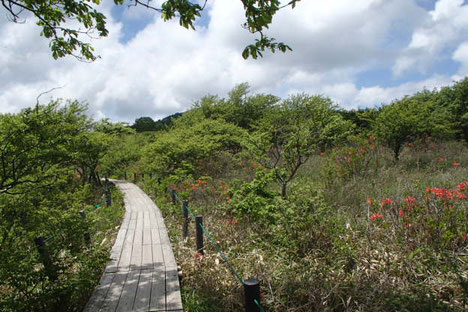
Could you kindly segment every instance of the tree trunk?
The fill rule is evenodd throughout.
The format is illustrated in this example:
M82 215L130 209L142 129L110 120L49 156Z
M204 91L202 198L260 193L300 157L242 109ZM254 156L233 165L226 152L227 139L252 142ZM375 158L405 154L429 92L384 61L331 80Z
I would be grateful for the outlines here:
M282 193L282 198L286 200L288 199L287 192L287 182L283 183L282 184L282 188L281 195Z

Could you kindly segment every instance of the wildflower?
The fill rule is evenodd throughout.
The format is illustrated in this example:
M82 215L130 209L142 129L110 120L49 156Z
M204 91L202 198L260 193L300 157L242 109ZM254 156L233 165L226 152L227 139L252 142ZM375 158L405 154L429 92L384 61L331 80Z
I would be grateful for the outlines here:
M468 181L460 183L457 187L457 190L460 192L468 192Z
M387 199L383 199L381 202L382 209L384 208L386 204L392 204L393 202L394 201L389 198L385 198Z
M374 221L377 219L380 219L384 216L381 214L375 214L371 217L373 222Z
M370 205L374 204L373 203L373 199L371 198L370 198L367 200L367 204Z
M198 259L201 258L202 258L202 254L197 252L197 253L194 254L194 257Z
M439 160L439 162L444 162L445 160L445 158L444 157L440 157Z
M400 215L401 217L405 216L405 214L404 210L400 210Z
M408 208L410 210L415 207L416 199L414 197L408 196L405 200L406 204L407 202Z
M454 168L455 167L461 166L460 165L460 163L456 161L453 163Z

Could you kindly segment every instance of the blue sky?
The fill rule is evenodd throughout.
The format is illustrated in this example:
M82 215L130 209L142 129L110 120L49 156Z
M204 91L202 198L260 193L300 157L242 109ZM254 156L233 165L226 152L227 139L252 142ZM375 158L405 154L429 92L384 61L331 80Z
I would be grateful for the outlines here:
M462 0L304 0L299 2L294 10L287 8L277 14L267 34L290 45L294 51L287 53L266 54L264 58L256 60L243 60L241 54L244 47L256 38L241 27L244 20L242 4L240 0L209 0L195 31L183 29L177 21L163 22L158 14L141 7L115 6L109 1L101 4L100 9L108 18L109 37L97 40L90 39L101 59L91 64L82 63L71 57L55 61L51 58L47 40L39 36L39 30L32 19L23 24L12 24L4 15L0 16L0 112L15 112L22 108L35 104L37 95L52 88L61 87L40 98L44 103L52 98L77 99L88 103L90 112L96 119L103 118L131 122L140 116L149 116L155 119L189 109L195 101L208 94L217 94L223 97L238 83L248 82L252 93L270 93L283 97L300 92L328 96L344 108L371 107L387 103L425 88L432 89L448 85L468 74L468 4Z

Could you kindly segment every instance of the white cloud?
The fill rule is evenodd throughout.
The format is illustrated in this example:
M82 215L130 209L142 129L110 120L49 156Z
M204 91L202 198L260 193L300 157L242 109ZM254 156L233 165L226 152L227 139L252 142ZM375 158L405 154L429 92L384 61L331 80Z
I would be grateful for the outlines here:
M468 42L464 42L457 48L453 54L453 59L461 64L458 74L459 77L468 75Z
M393 67L394 75L399 76L415 70L419 72L426 73L431 70L433 63L438 60L445 49L450 49L468 35L468 5L464 4L464 0L440 0L436 2L434 10L427 13L427 19L424 24L417 28L413 33L412 38L406 49L396 61Z
M32 22L20 26L0 19L0 112L13 112L23 107L33 105L37 94L57 86L64 86L41 99L44 103L50 96L77 99L89 102L91 113L97 118L105 116L120 120L132 121L141 116L160 118L189 108L194 101L207 94L225 95L235 84L246 81L250 83L254 92L272 93L281 96L297 92L327 95L345 107L372 106L418 90L424 86L430 88L450 82L448 76L437 76L423 81L406 83L395 87L375 86L360 88L357 81L360 73L376 66L392 66L398 56L403 71L414 63L411 50L429 46L433 40L429 31L417 31L419 35L401 57L401 50L406 47L405 36L409 37L429 19L451 26L449 17L459 14L450 5L459 6L459 2L439 0L448 7L437 7L431 16L412 0L366 0L351 2L347 0L301 1L294 10L285 9L278 13L268 34L292 46L294 52L270 54L259 60L242 60L241 50L255 39L241 27L244 17L241 1L214 0L207 9L210 17L207 25L199 27L196 32L180 28L177 20L165 23L156 17L132 39L124 43L119 41L123 34L123 24L110 18L108 22L110 33L108 38L92 41L101 59L91 64L82 63L70 58L53 61L46 40L38 36L39 30ZM148 13L140 8L130 8L122 21L146 17ZM104 4L104 13L109 16L113 4L109 1ZM463 49L453 57L456 61L465 62Z

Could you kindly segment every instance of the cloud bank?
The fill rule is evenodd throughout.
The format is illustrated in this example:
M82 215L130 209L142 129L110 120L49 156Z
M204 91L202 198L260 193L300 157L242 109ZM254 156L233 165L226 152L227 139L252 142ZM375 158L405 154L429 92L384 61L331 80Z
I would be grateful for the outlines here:
M241 52L254 38L240 26L244 20L241 1L214 0L210 2L203 19L196 31L189 31L179 26L177 21L163 22L159 16L150 15L142 8L121 9L117 14L110 1L101 8L108 17L109 37L92 41L101 58L91 64L79 62L72 58L52 60L46 39L39 36L40 29L30 20L24 24L12 24L2 14L0 21L0 113L15 112L24 107L34 105L38 94L55 87L62 87L40 98L45 103L50 97L78 99L89 103L90 113L95 117L131 122L137 117L150 116L156 119L190 108L194 101L207 94L217 94L223 96L238 83L249 82L253 92L270 93L284 97L291 93L304 92L328 96L345 108L370 107L410 94L425 87L430 89L446 85L465 76L468 71L468 8L461 0L437 0L432 9L422 8L417 0L363 0L351 2L347 0L320 1L316 0L300 1L295 10L285 9L276 14L269 35L293 47L293 52L270 54L259 60L242 60Z

